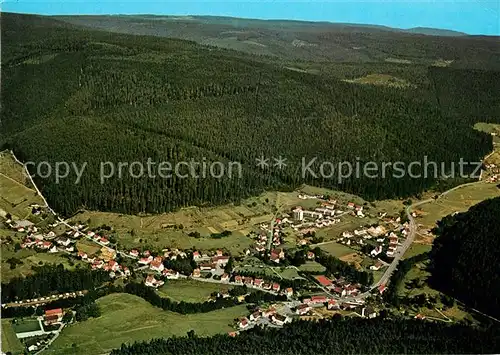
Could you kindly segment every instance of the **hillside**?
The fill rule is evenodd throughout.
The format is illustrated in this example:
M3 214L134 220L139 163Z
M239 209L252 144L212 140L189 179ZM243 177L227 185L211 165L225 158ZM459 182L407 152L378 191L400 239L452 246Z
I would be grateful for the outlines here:
M58 212L69 215L81 208L129 213L171 211L187 205L213 205L239 200L267 189L290 189L305 183L332 187L374 199L410 196L435 185L436 178L393 177L389 168L386 176L338 179L338 173L319 178L301 173L302 159L317 159L312 167L317 173L320 162L403 162L407 164L424 158L447 164L462 158L466 161L478 161L492 149L491 135L473 130L475 122L500 122L498 101L492 93L500 91L500 72L417 66L393 63L370 65L348 63L334 67L337 74L317 75L312 72L293 69L304 62L275 63L267 57L251 56L245 53L200 45L190 41L102 32L75 27L51 18L2 14L2 117L0 142L3 148L12 148L20 160L37 162L48 161L53 168L57 162L68 162L79 168L86 164L80 181L73 168L65 179L34 177L50 203ZM126 167L124 174L102 179L102 163L137 162L145 165L149 158L156 163L167 161L174 166L181 161L221 162L225 168L232 162L241 163L241 175L200 178L183 169L191 177L138 177ZM346 83L336 75L368 75L371 70L400 76L411 82L407 88ZM271 158L286 157L287 169L256 169L256 160L262 155ZM403 49L393 40L393 47L386 48L387 55L393 56ZM203 163L194 168L195 175L203 175ZM367 42L378 45L376 40L368 38Z
M112 350L111 355L153 354L160 355L186 353L199 355L206 354L275 354L279 355L338 354L453 354L480 353L497 353L500 346L498 328L485 331L462 325L454 325L450 326L439 323L424 322L416 320L386 320L379 318L370 320L342 318L329 321L321 321L317 322L301 321L290 324L281 329L254 329L243 332L233 338L226 335L218 335L206 338L198 337L191 338L187 337L170 339L155 339L148 343L142 342L131 345L124 344L118 349Z
M437 235L431 253L432 267L431 284L436 288L460 300L470 307L475 308L495 317L500 317L500 293L498 287L500 280L500 269L497 258L500 254L500 198L487 200L472 207L467 212L445 217L438 225L435 231Z
M498 39L493 37L472 37L458 32L426 28L398 29L382 26L339 23L274 20L264 20L209 16L171 16L131 15L129 16L61 16L56 19L80 26L120 33L178 38L195 41L199 43L285 59L366 63L397 59L409 61L413 63L429 64L438 59L453 60L456 66L477 67L494 66L498 68L500 60L500 50L497 45Z

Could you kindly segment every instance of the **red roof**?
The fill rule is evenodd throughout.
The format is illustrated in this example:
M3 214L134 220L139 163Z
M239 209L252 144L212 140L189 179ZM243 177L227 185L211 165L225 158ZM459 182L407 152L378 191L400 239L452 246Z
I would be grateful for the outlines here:
M327 300L328 299L324 296L312 296L311 299L312 302L326 302Z
M45 316L49 316L62 314L63 312L62 308L56 308L58 309L46 310L45 312Z
M325 277L326 276L320 275L315 278L324 286L330 286L332 285L332 281Z

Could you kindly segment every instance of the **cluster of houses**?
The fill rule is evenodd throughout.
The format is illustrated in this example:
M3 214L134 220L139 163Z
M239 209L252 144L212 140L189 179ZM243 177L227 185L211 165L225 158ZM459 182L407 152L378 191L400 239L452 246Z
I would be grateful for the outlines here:
M318 282L324 287L330 291L335 293L340 297L344 297L349 296L354 297L358 296L361 291L360 290L362 286L359 284L352 284L342 277L335 280L332 280L322 275L320 275L315 277Z
M284 315L277 312L275 307L272 306L266 309L258 309L252 313L249 317L240 318L237 325L240 330L244 330L249 328L260 320L265 319L276 326L280 327L287 323L290 323L293 319L287 315Z
M336 241L339 243L347 246L358 245L362 246L367 245L366 240L376 239L376 244L373 249L369 253L371 257L377 257L383 253L385 248L385 254L389 257L394 257L396 252L399 241L398 233L404 236L408 235L409 227L408 222L402 225L399 223L400 219L396 220L391 220L393 227L395 224L396 230L395 231L388 232L385 226L379 225L364 229L357 229L352 232L348 231L344 231L340 237ZM383 247L387 244L387 248ZM375 271L379 269L371 269Z

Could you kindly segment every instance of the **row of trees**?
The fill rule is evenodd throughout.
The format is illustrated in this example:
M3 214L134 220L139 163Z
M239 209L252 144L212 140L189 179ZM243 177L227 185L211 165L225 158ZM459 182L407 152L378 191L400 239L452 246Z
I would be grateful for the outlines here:
M2 303L8 303L20 300L38 298L53 294L80 291L86 290L90 291L100 286L105 282L110 280L109 274L103 270L93 271L88 268L81 268L77 266L74 270L66 270L63 265L58 265L45 265L33 268L34 273L25 277L18 277L11 280L7 283L1 283L1 290L2 292L1 297Z

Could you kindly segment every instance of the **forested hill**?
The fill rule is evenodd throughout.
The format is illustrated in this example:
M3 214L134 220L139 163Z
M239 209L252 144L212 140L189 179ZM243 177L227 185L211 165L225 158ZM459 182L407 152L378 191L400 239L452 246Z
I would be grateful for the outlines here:
M489 315L500 318L500 267L499 259L500 255L500 197L482 202L470 208L467 212L445 217L439 222L435 232L437 236L434 242L431 254L432 266L432 274L430 280L433 287L462 301L469 306L477 309Z
M254 54L272 56L276 58L306 60L322 62L327 61L359 63L380 62L387 60L402 59L413 64L432 63L438 58L454 61L453 65L471 67L494 66L500 69L500 48L498 48L498 38L493 37L467 36L458 32L425 28L414 28L406 30L374 25L276 20L264 20L211 16L161 16L145 15L111 16L59 16L55 18L74 24L91 28L121 33L158 36L192 40L202 44L206 44L243 51Z
M90 209L131 213L172 211L186 205L227 203L269 189L291 189L303 183L339 188L372 199L410 196L434 185L436 179L394 178L389 167L384 178L354 177L339 182L335 174L330 178L301 177L301 161L317 158L312 170L317 173L320 162L407 162L427 160L439 162L478 161L492 149L491 136L471 129L474 123L480 121L500 122L500 103L494 93L500 92L500 72L389 63L375 67L348 63L336 65L336 70L345 76L320 75L295 69L295 62L277 63L269 59L180 40L92 31L49 18L2 13L2 114L0 143L2 148L11 148L19 158L25 161L69 162L78 167L87 164L81 180L75 185L76 174L72 169L68 177L57 182L54 176L34 179L52 206L60 213L71 214L83 206ZM148 158L157 163L167 161L174 165L180 161L213 162L241 162L243 171L242 177L204 178L134 178L126 168L123 175L100 181L100 162L141 162L145 165ZM346 82L354 73L372 71L376 73L396 73L413 84L402 87L359 84ZM287 157L287 169L256 169L256 157Z
M227 355L254 354L296 355L365 354L455 354L478 353L498 353L500 349L500 334L497 328L484 331L461 325L448 326L441 323L433 323L411 320L396 320L392 321L380 319L367 320L354 318L315 322L305 321L295 322L280 329L254 329L242 332L234 338L222 334L207 338L192 336L181 338L160 339L129 345L124 344L121 348L112 351L110 355L157 355L190 354L194 355L213 354Z

